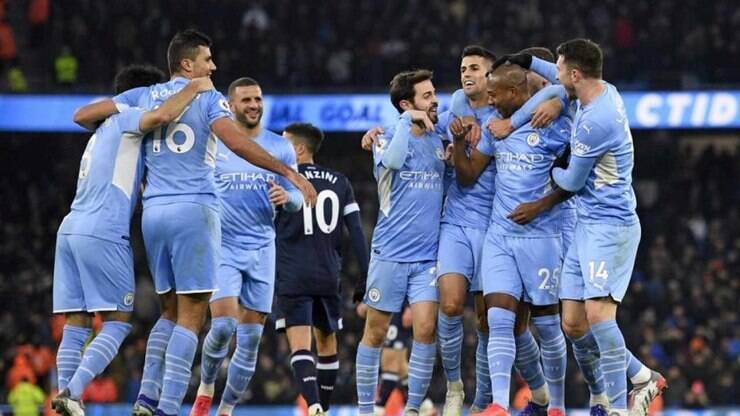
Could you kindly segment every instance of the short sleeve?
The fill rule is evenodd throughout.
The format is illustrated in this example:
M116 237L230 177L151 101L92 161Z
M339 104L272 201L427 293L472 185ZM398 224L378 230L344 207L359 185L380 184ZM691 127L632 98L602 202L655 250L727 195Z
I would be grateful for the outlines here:
M574 138L572 139L571 148L573 155L586 158L596 158L601 156L606 153L610 145L609 131L598 123L591 120L582 118L575 128Z
M148 93L149 87L138 87L126 91L113 97L113 101L118 105L122 104L130 107L134 107L139 106L139 102L142 96Z
M207 99L206 121L209 126L215 121L220 118L227 117L231 117L230 109L226 99L219 91L209 91Z
M485 127L488 123L493 117L488 119L485 124L481 129L481 138L476 148L480 152L488 156L494 157L495 153L495 139L487 127Z
M140 122L142 117L145 111L139 108L133 107L134 108L129 108L118 114L117 119L121 132L125 132L137 134L141 134L140 126Z
M385 134L379 135L375 143L372 148L374 166L382 166L382 158L389 145L391 140L393 136L393 133L386 132ZM395 131L395 128L392 130Z
M473 109L470 105L468 101L467 97L462 89L457 89L452 95L450 108L450 112L457 117L475 117L475 113Z

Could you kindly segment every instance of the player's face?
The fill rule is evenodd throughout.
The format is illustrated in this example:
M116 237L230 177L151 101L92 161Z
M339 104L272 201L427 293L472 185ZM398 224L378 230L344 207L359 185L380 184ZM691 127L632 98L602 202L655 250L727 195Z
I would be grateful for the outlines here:
M469 97L480 94L485 92L487 88L486 83L486 74L491 68L491 64L486 58L479 56L467 56L462 59L460 70L461 82L465 95Z
M415 94L412 103L415 110L425 111L432 122L436 124L438 120L438 115L437 111L438 107L438 101L436 96L436 92L432 83L431 80L425 80L414 85Z
M251 86L242 86L236 87L229 99L230 109L235 116L238 122L249 128L253 128L259 125L263 112L263 101L261 87L253 85Z
M575 88L574 84L573 75L574 70L572 69L566 64L562 55L559 55L558 59L556 63L557 71L557 77L560 82L566 90L569 96L575 96Z
M489 79L489 87L488 91L489 97L489 103L494 106L503 117L508 118L518 108L519 102L518 95L515 89L508 85L502 82L498 78Z
M198 46L198 53L192 61L191 64L191 73L193 78L208 76L211 76L212 74L217 68L215 64L209 47L202 46Z

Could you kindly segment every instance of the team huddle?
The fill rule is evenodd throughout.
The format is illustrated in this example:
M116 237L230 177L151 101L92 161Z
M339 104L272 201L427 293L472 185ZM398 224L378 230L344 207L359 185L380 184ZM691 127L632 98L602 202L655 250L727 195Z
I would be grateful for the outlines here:
M74 121L94 132L82 156L74 202L58 231L54 272L53 312L67 315L57 359L59 395L52 402L56 411L65 415L84 415L81 392L111 362L131 328L135 283L129 233L131 220L141 192L143 237L149 266L162 313L149 334L140 391L132 415L178 415L188 387L200 333L210 312L210 328L203 342L199 390L190 415L208 415L215 393L215 380L235 336L236 343L217 415L231 415L254 375L261 336L275 296L277 329L286 331L295 379L312 415L327 415L338 370L336 332L342 328L340 288L342 223L349 232L362 275L352 298L367 305L365 328L355 360L357 395L360 415L383 414L376 402L381 354L393 316L409 305L413 338L408 369L407 415L419 415L439 350L447 381L444 416L462 415L464 398L460 364L463 339L463 311L468 292L472 293L477 316L476 389L471 414L509 415L511 367L516 368L533 393L525 415L563 416L567 337L591 394L591 415L628 414L627 376L632 383L630 415L644 416L651 401L667 387L664 377L644 365L626 349L615 315L627 289L641 235L632 183L633 143L622 100L615 87L601 79L602 55L598 45L579 38L559 45L556 59L548 49L535 47L498 59L479 45L464 48L460 69L462 88L454 93L450 110L440 114L430 70L397 73L390 85L390 99L400 116L396 125L372 129L363 138L363 148L371 151L380 207L370 249L367 245L351 185L344 175L313 163L324 134L311 124L293 123L280 136L262 127L262 92L258 82L246 77L231 82L227 99L214 89L210 76L215 69L208 37L191 29L175 35L167 50L170 80L153 67L128 66L116 76L114 97L80 108ZM104 319L102 329L85 348L95 311Z

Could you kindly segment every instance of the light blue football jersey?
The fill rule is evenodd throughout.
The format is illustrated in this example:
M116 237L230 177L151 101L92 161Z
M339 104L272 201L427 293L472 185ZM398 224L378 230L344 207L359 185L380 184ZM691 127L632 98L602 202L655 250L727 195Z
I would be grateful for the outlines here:
M216 208L219 204L214 180L215 158L217 140L210 130L211 124L219 118L231 116L227 101L221 93L212 90L198 94L192 102L177 120L146 135L144 143L144 159L147 172L147 182L143 197L145 207L152 204L166 204L176 202L195 202ZM157 107L188 84L189 80L182 77L176 77L167 82L147 87L135 88L113 98L115 102L148 109Z
M378 184L379 210L377 223L372 238L372 257L382 260L400 262L415 262L436 260L444 189L445 164L442 137L436 132L424 134L418 137L411 135L411 122L402 118L396 126L394 136L382 135L373 149L374 167L374 175ZM400 134L410 135L408 149L402 168L395 170L383 166L382 157L393 137Z
M520 204L539 199L551 191L552 185L549 173L553 162L568 144L572 124L570 118L561 116L546 128L535 129L528 123L517 129L504 140L496 140L486 128L477 150L487 155L494 157L497 169L493 207L490 221L491 227L496 227L500 233L507 235L544 237L561 235L562 208L561 204L540 215L527 225L520 225L506 217Z
M456 180L453 180L448 190L444 206L444 211L442 222L450 224L486 230L491 214L495 186L496 164L492 161L485 168L473 185L465 187L458 184ZM486 129L485 124L491 116L498 114L494 108L488 105L474 109L470 107L463 90L459 89L453 95L451 111L453 115L449 118L448 125L454 117L474 116L482 130ZM450 139L452 138L446 126L445 131ZM470 147L466 146L467 151L470 152Z
M76 234L93 236L119 243L129 240L130 220L137 202L143 170L143 163L141 147L143 139L139 124L144 111L138 108L129 108L106 119L88 141L80 163L76 193L70 212L64 219L58 231L61 234Z
M595 223L628 224L637 222L636 199L632 184L632 173L634 162L634 150L632 137L623 101L615 86L603 81L605 88L602 94L586 106L579 105L574 121L571 139L572 156L597 159L595 166L589 174L585 185L577 194L578 222Z
M216 158L216 182L221 202L221 226L223 243L248 250L255 250L275 240L275 229L273 221L276 209L269 199L270 182L275 182L290 192L296 190L293 184L282 176L256 166L246 161L235 154L222 143L219 143ZM264 128L254 140L274 157L292 168L297 169L296 155L292 145L284 138Z

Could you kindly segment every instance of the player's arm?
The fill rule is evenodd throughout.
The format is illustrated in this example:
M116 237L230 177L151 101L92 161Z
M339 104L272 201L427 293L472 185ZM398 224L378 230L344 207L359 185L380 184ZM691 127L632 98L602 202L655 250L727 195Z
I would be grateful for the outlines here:
M466 142L465 136L470 132L471 126L465 124L460 118L456 118L450 125L450 131L453 137L454 151L453 150L454 166L458 183L463 186L471 186L477 179L491 160L491 156L485 154L478 150L486 142L485 138L478 144L478 148L471 149L470 156L467 155L465 146Z
M269 191L269 195L272 202L277 205L282 205L287 212L296 212L302 209L304 200L300 191L284 177L280 176L278 179L279 184L273 182ZM293 170L297 171L297 160L295 152L292 146L286 145L281 158L282 162L291 167Z
M391 141L383 153L380 160L383 166L389 169L398 170L402 168L407 156L412 126L414 122L423 123L427 131L433 131L434 126L425 112L416 110L407 110L400 117Z
M526 53L519 53L515 54L510 54L499 57L493 65L494 70L500 66L507 62L518 65L526 69L531 70L544 78L553 84L559 83L557 76L557 68L555 64L541 59Z
M359 207L356 211L345 214L344 221L350 236L352 249L355 256L359 264L360 276L354 287L353 298L353 302L361 302L365 294L367 274L369 263L369 250L362 225ZM351 205L344 208L346 212Z
M570 192L576 192L584 187L590 173L597 161L606 151L610 144L609 131L601 126L597 121L588 119L589 120L582 120L576 127L574 143L571 146L571 153L568 168L555 167L552 171L552 178L558 187Z
M312 184L300 174L275 158L266 151L259 145L253 141L245 138L230 118L226 117L219 117L211 123L211 130L227 147L240 157L257 166L283 176L298 188L302 194L306 203L313 207L316 200L316 192Z
M560 85L550 85L540 90L534 95L508 119L494 119L490 121L487 127L495 137L500 139L504 138L523 125L531 121L532 126L537 128L546 126L560 115L567 115L568 107L569 103L566 90Z
M450 106L450 111L454 116L462 119L464 125L471 125L471 130L466 138L471 146L476 147L481 138L481 132L474 111L463 89L458 89L452 94Z
M96 129L99 122L110 116L119 112L123 109L118 106L112 99L105 99L84 106L76 110L73 116L73 121L77 124L86 129L91 131Z
M556 188L549 193L538 200L519 204L507 217L518 224L523 225L527 224L543 213L551 209L558 204L563 202L572 197L574 193L568 192L560 188Z
M167 99L164 103L154 110L148 111L143 114L139 124L140 130L144 133L148 132L160 126L171 123L181 114L197 95L202 92L214 89L213 83L208 76L194 79L187 85L177 93Z

